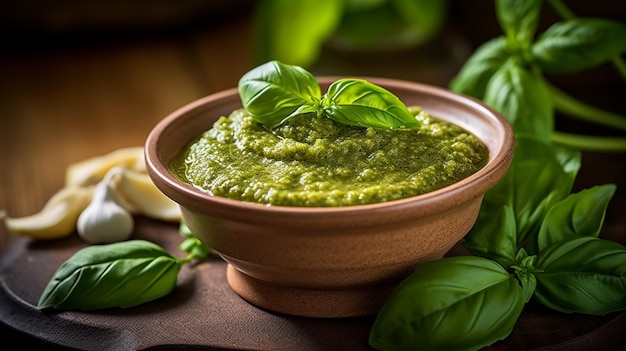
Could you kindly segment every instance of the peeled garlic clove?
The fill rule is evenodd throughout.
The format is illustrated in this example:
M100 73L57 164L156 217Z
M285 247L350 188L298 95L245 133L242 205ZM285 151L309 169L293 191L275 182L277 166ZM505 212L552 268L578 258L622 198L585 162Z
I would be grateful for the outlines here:
M66 171L65 182L67 186L77 186L92 185L97 183L103 179L105 175L111 168L118 167L135 170L141 172L145 172L145 165L144 160L143 147L129 147L127 148L121 148L104 155L91 158L70 165Z
M94 190L93 187L81 187L72 186L63 188L53 195L46 203L40 212L28 216L20 217L9 217L5 212L4 221L8 229L12 232L17 234L29 236L35 239L56 239L68 236L73 233L76 227L78 217L81 213L88 205L90 201Z
M117 202L114 187L114 177L118 176L122 173L122 169L116 167L107 172L103 180L97 184L91 202L79 216L76 226L79 236L84 240L91 243L111 243L125 240L129 238L134 228L134 220L131 213L128 211Z
M129 203L131 208L135 209L139 213L155 219L176 222L180 221L181 217L180 209L177 203L176 203L161 192L154 184L147 173L142 173L126 169L122 172L117 185L117 190L120 197L124 198L124 203Z

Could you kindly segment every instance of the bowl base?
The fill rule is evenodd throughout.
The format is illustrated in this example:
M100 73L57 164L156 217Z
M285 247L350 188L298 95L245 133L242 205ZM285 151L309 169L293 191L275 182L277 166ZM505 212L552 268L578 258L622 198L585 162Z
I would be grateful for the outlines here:
M310 289L296 288L264 281L252 277L242 272L230 264L227 264L227 279L230 286L238 295L248 302L261 308L280 313L305 317L328 318L358 317L376 314L399 282L392 282L386 285L366 286L344 289Z

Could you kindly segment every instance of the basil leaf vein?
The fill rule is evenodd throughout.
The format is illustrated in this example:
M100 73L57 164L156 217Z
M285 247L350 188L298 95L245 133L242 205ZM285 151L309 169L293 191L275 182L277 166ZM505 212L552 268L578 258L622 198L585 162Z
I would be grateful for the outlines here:
M552 103L546 88L542 81L526 70L518 59L509 59L500 69L496 71L489 81L485 93L484 102L501 112L509 121L512 125L516 134L528 133L546 142L550 142L554 126L553 111Z
M542 223L538 236L538 249L542 250L554 243L567 238L573 238L579 236L589 236L598 237L603 224L606 212L609 202L616 190L616 186L612 183L581 190L580 192L571 194L551 207L547 213Z
M277 61L271 61L248 72L241 77L238 86L238 91L244 107L256 121L272 128L279 125L291 116L307 112L315 112L321 98L321 92L318 82L312 74L298 66L287 65Z
M344 124L364 127L385 128L405 128L418 127L419 123L415 117L397 97L387 90L364 80L345 78L332 83L329 87L328 91L322 100L322 104L328 117L336 121Z
M538 255L536 266L544 272L536 273L537 285L534 297L540 303L555 310L568 313L575 312L596 315L602 315L612 312L626 309L626 247L618 243L590 236L570 238L556 243L541 251Z

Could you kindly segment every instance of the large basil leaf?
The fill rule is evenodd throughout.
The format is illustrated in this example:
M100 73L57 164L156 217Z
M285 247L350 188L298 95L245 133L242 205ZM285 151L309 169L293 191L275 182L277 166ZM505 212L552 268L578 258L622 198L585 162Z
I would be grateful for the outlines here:
M542 250L556 242L568 238L572 238L580 236L590 236L597 237L602 227L609 202L616 190L615 184L605 184L607 185L596 186L571 194L564 199L554 205L547 213L542 223L538 237L538 249Z
M510 46L521 49L529 47L534 37L538 24L543 0L496 0L495 3L497 18L508 40Z
M537 281L537 286L534 296L538 302L550 308L563 312L575 312L596 315L602 315L612 312L626 309L626 247L618 243L590 236L567 239L553 244L539 253L535 267L544 271L535 274Z
M335 81L330 85L322 103L326 116L340 123L364 127L387 128L408 128L419 127L420 124L415 117L397 97L387 90L364 80L346 78Z
M546 30L532 46L532 57L542 70L553 73L572 73L595 67L616 57L626 51L626 24L604 19L582 18L576 18L556 23Z
M253 40L256 55L255 62L262 63L275 59L287 63L306 67L312 64L318 56L323 43L338 28L344 9L344 1L328 0L265 0L255 2L256 9L254 20Z
M517 230L514 209L509 205L504 205L500 202L487 197L483 201L476 223L465 237L462 245L475 255L489 258L496 261L504 267L509 267L516 263L517 243Z
M277 61L270 61L251 70L242 76L238 84L238 90L244 107L256 121L271 128L275 127L287 119L298 114L309 112L315 112L321 98L321 89L315 77L309 72L298 66L287 65Z
M70 310L89 310L116 307L132 307L167 295L175 288L178 273L181 267L181 263L158 245L144 240L131 240L112 244L88 246L78 251L59 267L46 287L38 303L39 309L50 308Z
M495 72L506 62L510 55L507 49L506 37L497 37L486 42L479 46L473 54L466 61L457 75L451 81L449 85L450 89L456 92L474 97L478 99L483 99L489 81Z
M397 287L379 312L370 333L369 342L370 346L379 350L476 350L505 338L510 334L524 307L524 296L519 282L496 262L476 256L458 256L424 263L419 265L414 272Z
M517 234L516 246L521 247L532 236L537 234L544 217L552 205L569 195L573 182L570 174L564 169L563 160L571 160L566 163L570 172L573 157L568 158L556 156L555 148L528 135L520 135L516 140L515 153L509 170L497 184L485 194L484 202L490 203L492 207L500 206L510 206L514 212ZM490 220L495 220L492 214L485 211L478 223L485 223ZM510 249L499 253L510 257ZM528 252L534 254L534 249ZM565 151L559 148L560 152ZM483 235L487 235L485 230Z
M511 123L516 134L526 133L534 136L546 142L550 142L554 125L553 110L551 99L541 79L538 79L524 69L518 59L510 59L493 75L487 85L484 102L501 112Z

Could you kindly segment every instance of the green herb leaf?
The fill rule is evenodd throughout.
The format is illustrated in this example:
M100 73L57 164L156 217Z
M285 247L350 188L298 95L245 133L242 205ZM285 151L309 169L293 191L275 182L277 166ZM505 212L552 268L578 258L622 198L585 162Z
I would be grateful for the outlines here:
M581 236L590 236L597 237L602 227L609 202L616 190L616 186L613 183L600 186L595 186L567 196L567 197L554 205L547 213L542 223L538 237L538 249L542 250L551 245L563 239Z
M132 307L167 295L175 288L178 273L181 267L181 263L158 245L144 240L131 240L112 244L88 246L78 251L59 267L46 287L38 303L39 309L50 308L70 310L89 310L116 307Z
M331 84L327 93L321 96L320 87L314 76L301 67L283 64L277 61L272 61L248 71L239 81L238 89L244 107L256 121L270 128L274 128L293 116L308 113L315 113L344 124L362 127L387 128L408 128L419 127L419 122L395 95L383 88L361 79L341 79Z
M506 37L497 37L486 42L479 46L476 50L464 64L459 72L451 81L449 85L450 89L462 94L472 96L479 99L483 99L490 79L508 59L510 55L507 49Z
M473 350L482 348L507 337L512 330L524 307L524 296L518 281L496 262L483 258L472 256L459 256L427 262L419 265L414 272L395 289L378 314L369 336L370 347L381 350Z
M602 315L612 312L626 309L626 247L615 242L587 236L562 240L548 247L539 253L536 266L544 272L535 274L537 281L537 288L534 296L538 302L550 308L563 312L575 312L596 315Z
M511 123L516 134L529 134L546 142L550 142L554 126L553 111L551 100L546 88L541 81L526 71L517 59L511 59L496 72L488 83L484 98L484 102L501 112Z
M574 183L580 169L582 165L582 158L581 153L579 150L568 147L564 147L553 144L551 147L552 153L557 161L561 165L562 169L566 176L563 180L571 187Z
M492 197L485 197L481 206L477 220L474 226L465 237L462 245L475 255L481 256L494 260L504 267L509 267L516 263L517 241L517 227L515 217L515 213L511 205L502 204L503 201L497 200Z
M532 57L542 70L552 73L574 73L597 66L618 56L626 51L626 24L603 19L581 18L576 18L556 23L546 30L532 46Z
M256 121L271 128L280 124L290 117L307 112L316 112L321 98L321 90L315 77L304 69L298 66L287 65L277 61L271 61L253 69L242 76L238 85L238 90L244 107Z
M361 79L346 79L337 80L330 85L328 91L322 101L323 108L326 115L339 123L363 127L386 128L408 128L419 127L420 123L408 109L395 95L383 88Z
M510 168L501 180L491 189L486 193L483 201L488 207L480 212L477 222L465 239L472 250L489 253L488 257L495 259L499 256L511 258L512 249L507 241L512 240L510 230L516 229L515 247L519 247L532 237L537 235L543 219L550 208L568 195L571 191L575 176L574 167L581 154L577 151L550 146L533 137L522 135L516 139L516 149ZM486 212L499 206L507 206L514 210L515 226L509 224L510 218L495 218L494 213L498 216L511 216L503 210L491 213ZM494 236L504 236L499 239L493 239ZM495 240L495 243L489 244L489 240ZM503 231L497 233L498 228ZM535 253L535 249L528 252ZM560 154L570 154L565 156Z
M186 252L190 255L190 259L203 259L207 258L210 254L210 250L208 246L203 243L194 235L186 224L182 220L179 225L179 233L185 238L181 244L179 245L179 249L184 252Z
M533 39L538 25L543 0L495 0L497 18L506 36L510 46L517 48L524 48L529 46Z

